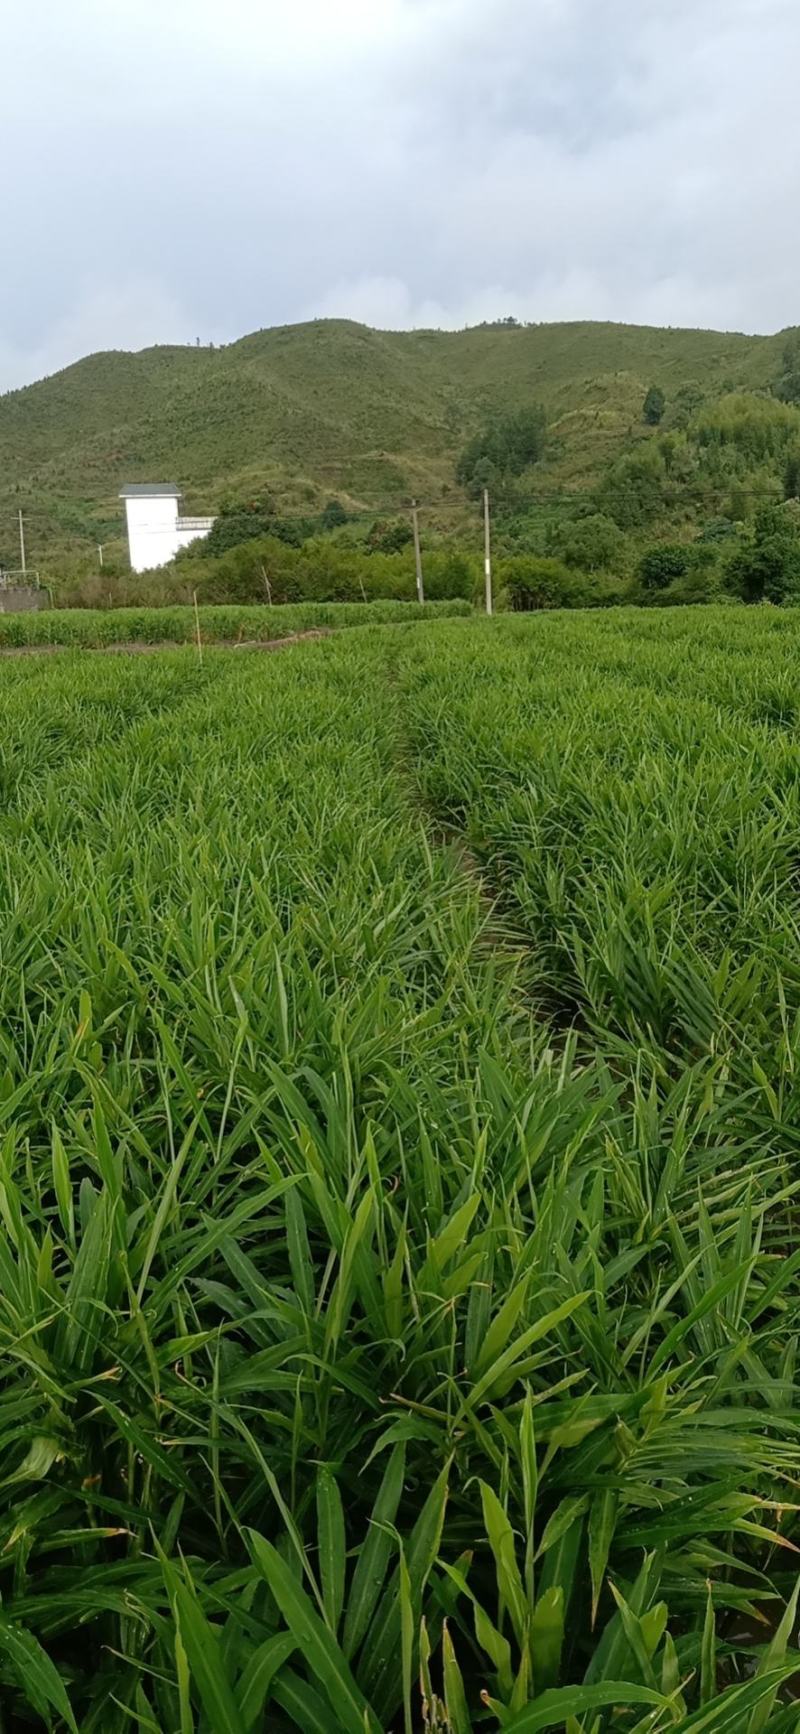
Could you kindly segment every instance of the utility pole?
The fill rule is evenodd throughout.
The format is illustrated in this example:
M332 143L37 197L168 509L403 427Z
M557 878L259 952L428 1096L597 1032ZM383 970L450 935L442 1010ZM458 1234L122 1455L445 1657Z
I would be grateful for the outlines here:
M416 578L417 597L420 604L424 603L424 593L418 519L417 502L412 500L412 517Z
M485 577L485 599L486 613L491 616L493 612L492 585L491 552L489 495L488 488L484 488L483 492L484 514Z
M25 549L24 526L22 509L19 509L18 515L21 567L22 574L25 575L26 571L26 554Z

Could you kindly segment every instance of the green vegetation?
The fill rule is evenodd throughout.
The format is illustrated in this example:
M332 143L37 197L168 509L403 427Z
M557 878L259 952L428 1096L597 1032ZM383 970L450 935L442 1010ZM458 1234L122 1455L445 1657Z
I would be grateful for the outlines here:
M175 581L184 594L196 590L199 598L211 602L254 602L268 594L275 603L374 602L385 597L408 603L416 596L414 552L406 541L401 552L381 553L379 549L329 537L315 537L296 549L271 536L243 542L219 560L208 559L200 548L195 556L175 563ZM477 564L456 547L445 544L435 548L426 547L424 557L425 596L431 600L471 597L477 578Z
M800 497L800 407L792 383L800 351L798 331L768 339L599 325L528 327L504 319L467 332L376 333L340 320L263 332L220 350L152 350L141 355L94 357L50 381L0 399L0 553L14 566L18 508L25 512L29 557L50 585L58 607L187 605L195 593L207 604L312 603L413 599L415 592L409 502L419 499L427 593L432 598L476 598L482 585L481 493L489 487L499 590L518 607L593 605L623 600L664 604L707 601L727 593L750 600L796 601L793 542L787 518L762 557L761 512ZM214 531L162 571L129 573L116 486L125 479L171 473L190 482L188 509L217 509ZM528 574L504 567L506 560L528 561Z
M241 502L237 501L227 502L222 505L210 532L201 542L190 544L181 555L181 560L209 559L225 553L232 548L260 537L270 536L294 546L300 546L310 538L339 528L348 522L348 514L339 500L331 499L321 512L315 515L281 518L270 499L257 499Z
M35 386L0 397L0 555L16 565L18 507L26 509L30 561L61 579L70 571L97 575L97 543L104 544L104 571L112 585L124 562L123 522L117 491L126 480L174 479L186 486L188 511L217 510L227 501L271 500L281 521L316 518L334 498L346 509L391 518L413 495L425 503L427 527L463 540L470 530L469 508L453 474L457 456L478 431L541 406L548 420L546 456L515 482L523 492L529 481L535 498L594 495L608 470L630 447L685 430L699 410L729 392L766 393L781 379L786 335L773 338L584 323L524 327L500 323L462 332L377 333L351 322L332 320L262 331L217 350L161 347L135 354L98 354ZM668 404L660 430L642 423L642 400L655 379ZM674 520L684 513L684 494L666 512Z
M455 600L427 602L424 609L415 603L385 601L354 605L342 603L277 606L200 606L196 617L194 608L182 607L59 610L0 615L0 647L55 646L93 648L115 643L178 644L195 641L198 615L203 643L267 641L319 627L336 629L428 619L432 615L470 613L468 603Z
M674 579L682 577L690 566L693 551L685 544L660 543L647 550L640 560L638 572L641 584L647 589L663 589Z
M748 602L768 601L773 603L800 602L800 540L796 523L786 510L774 507L764 507L757 514L750 534L730 557L726 571L727 587Z
M456 478L472 499L480 498L487 487L504 495L508 493L510 483L539 461L545 451L546 419L542 406L533 406L506 417L494 421L471 439L460 455L456 465Z
M617 604L626 599L625 586L616 579L603 574L589 578L555 557L524 554L506 556L497 562L496 571L499 584L498 607L521 611L554 608L590 607Z
M624 572L627 561L627 548L625 538L613 520L599 513L564 524L549 526L544 539L560 556L566 564L590 574L599 571L616 570L619 575Z
M351 1734L667 1734L790 1734L800 1714L785 1684L796 1672L798 1422L794 1386L800 1295L794 1237L800 1024L795 905L800 788L796 690L799 615L728 607L371 627L262 658L185 648L142 659L30 658L3 665L2 1073L0 1698L6 1726L57 1733Z
M666 406L666 400L664 392L658 386L651 386L646 393L643 406L643 419L649 426L657 426L662 421Z
M800 332L794 330L788 336L783 348L781 360L781 368L775 387L776 395L785 402L800 405Z
M784 500L797 499L800 495L800 449L795 447L789 450L786 460L784 471Z

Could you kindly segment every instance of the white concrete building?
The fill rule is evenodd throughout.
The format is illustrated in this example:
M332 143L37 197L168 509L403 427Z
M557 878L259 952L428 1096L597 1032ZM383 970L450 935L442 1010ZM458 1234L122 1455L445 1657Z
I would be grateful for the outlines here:
M118 496L125 502L130 563L135 572L161 567L169 562L179 550L198 538L208 535L215 520L211 517L183 517L179 515L180 490L172 484L127 484Z

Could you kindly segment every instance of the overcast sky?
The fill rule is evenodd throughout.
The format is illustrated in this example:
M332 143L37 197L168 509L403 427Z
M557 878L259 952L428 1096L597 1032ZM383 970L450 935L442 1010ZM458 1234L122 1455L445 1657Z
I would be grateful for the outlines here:
M257 327L323 315L348 315L380 326L459 325L510 313L532 320L603 318L769 331L800 320L800 121L797 104L800 10L796 0L69 0L0 0L3 253L0 263L0 390L29 381L95 349L194 339L226 341Z

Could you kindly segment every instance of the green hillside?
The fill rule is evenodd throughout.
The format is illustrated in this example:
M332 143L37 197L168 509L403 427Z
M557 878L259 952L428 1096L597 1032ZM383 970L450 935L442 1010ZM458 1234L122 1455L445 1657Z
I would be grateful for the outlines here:
M353 506L384 508L416 494L445 528L465 508L452 474L457 451L486 418L537 402L548 411L548 459L536 470L539 491L590 490L627 445L643 436L641 405L647 386L656 381L672 402L682 390L701 403L734 390L764 391L779 373L783 338L591 323L477 328L461 332L378 332L349 321L330 320L260 331L222 348L156 347L133 355L117 351L94 355L35 385L0 396L0 557L13 547L17 509L24 506L31 556L120 537L119 485L128 480L175 479L184 486L188 510L215 509L226 495L268 489L281 510L302 512L336 494Z

